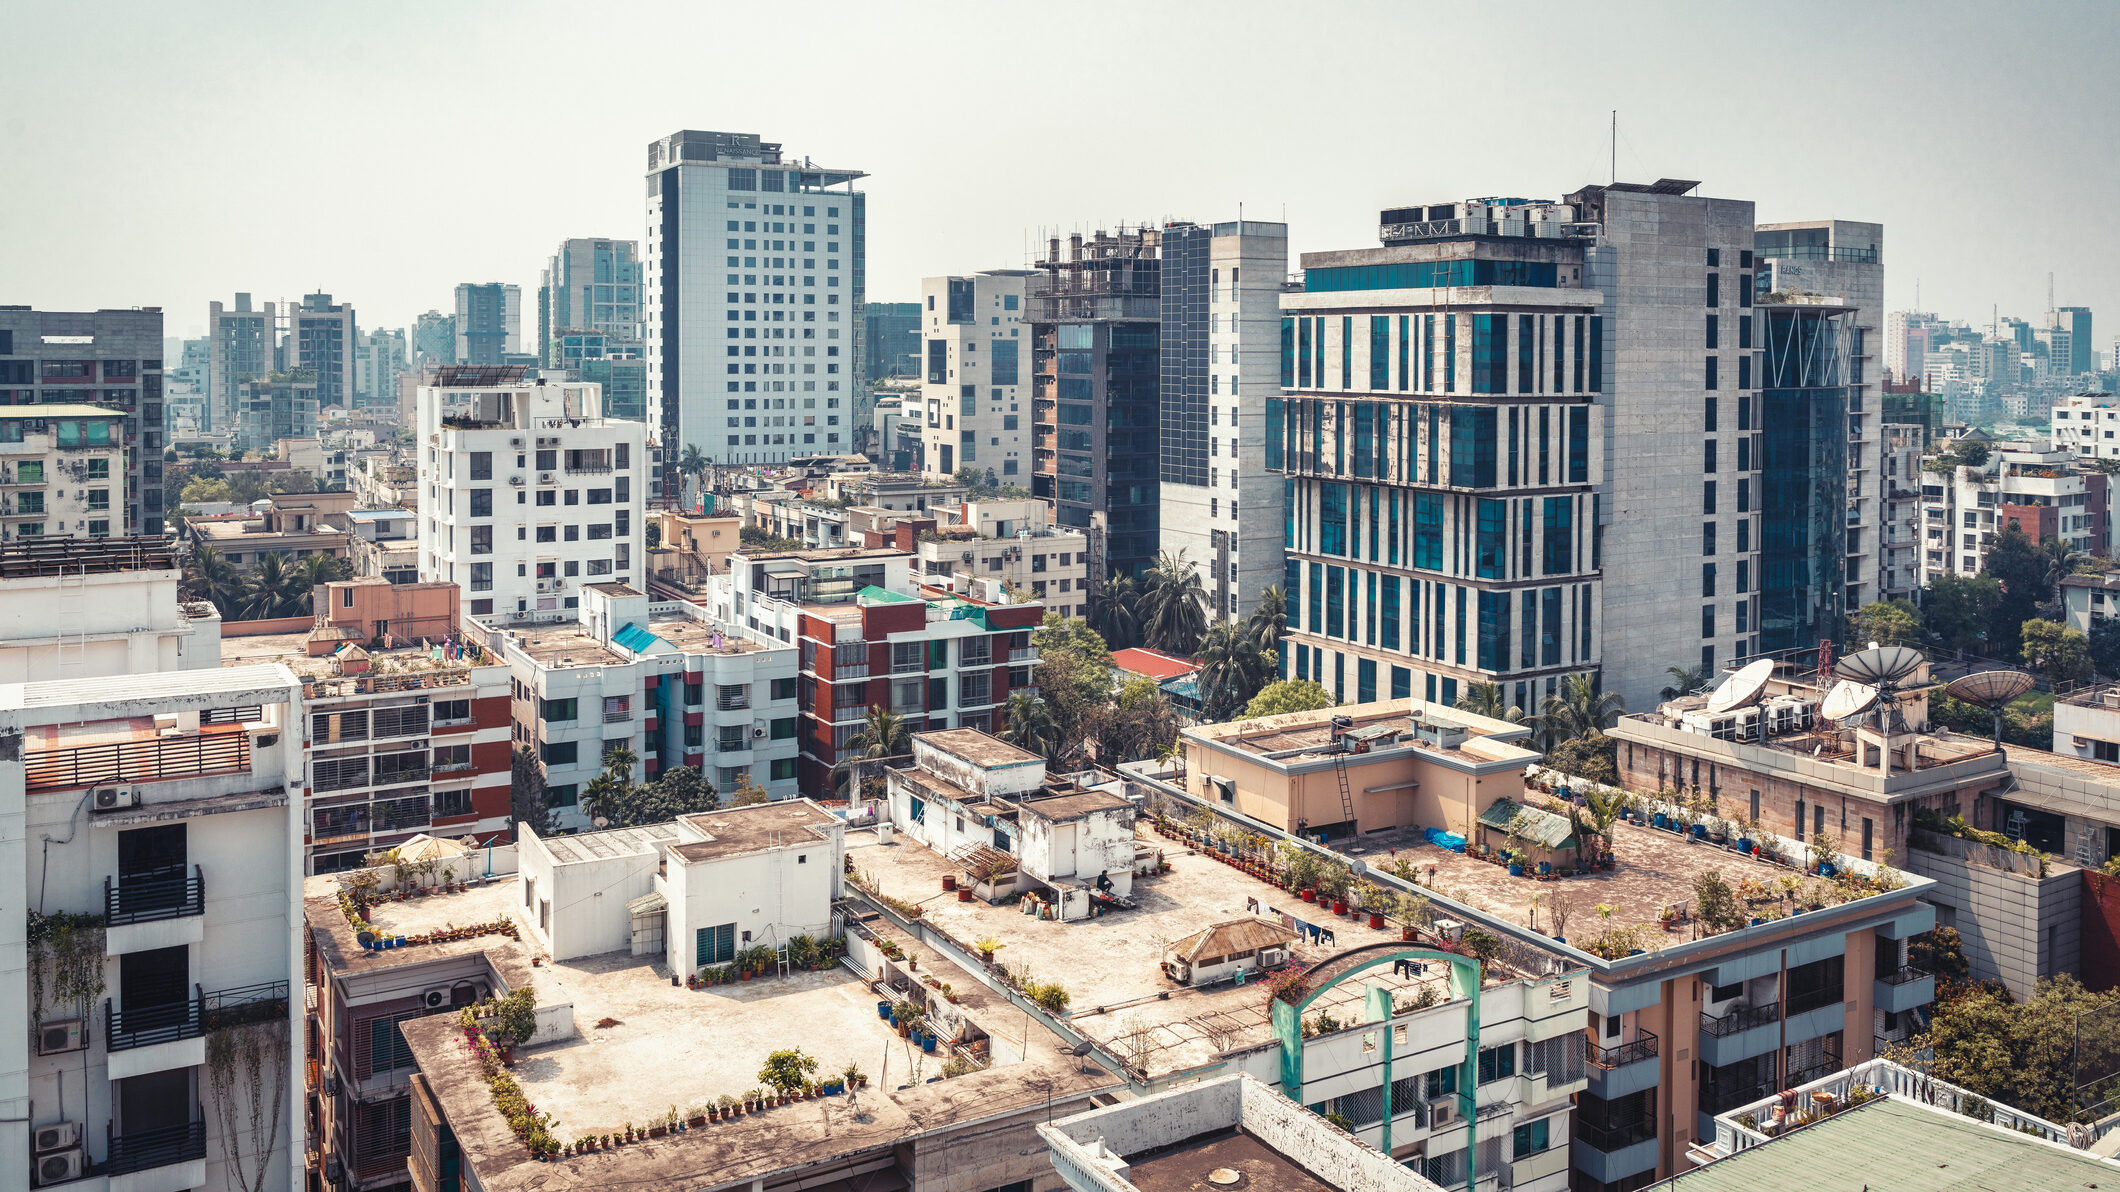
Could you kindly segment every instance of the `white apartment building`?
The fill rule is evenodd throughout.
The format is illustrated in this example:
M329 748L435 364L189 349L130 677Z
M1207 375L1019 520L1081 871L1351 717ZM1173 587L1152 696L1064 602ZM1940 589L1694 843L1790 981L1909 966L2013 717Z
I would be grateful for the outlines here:
M53 537L0 546L0 682L13 683L209 668L219 665L221 616L211 603L181 601L178 589L184 572L171 541L145 537L87 540Z
M0 407L0 541L21 541L59 535L100 538L125 532L124 514L127 465L124 454L126 416L122 412L92 405L48 404Z
M657 602L622 584L591 584L577 613L563 619L491 617L469 627L506 661L513 676L515 740L539 757L555 827L576 830L591 826L590 810L580 804L581 790L602 772L605 753L622 745L635 753L634 781L649 781L668 769L691 767L726 797L745 778L778 800L797 796L797 649L751 635L687 602Z
M782 155L781 145L747 134L685 130L651 142L648 148L647 237L643 279L650 417L673 458L691 445L719 464L783 463L793 457L851 450L854 385L863 383L863 326L861 315L865 286L865 196L850 187L863 171L823 169Z
M209 305L209 359L203 421L201 431L226 432L234 430L243 384L274 372L275 351L278 345L278 323L275 303L265 303L253 311L250 293L237 292L232 310L216 300Z
M403 329L375 329L356 337L354 353L354 404L357 408L395 410L398 402L399 378L408 371L406 338Z
M298 975L303 782L300 684L283 666L266 666L0 685L0 873L8 874L10 903L29 909L0 923L0 1003L19 1027L0 1040L0 1168L43 1187L93 1177L92 1187L138 1190L249 1186L280 1192L299 1186L301 1000L289 994ZM253 1079L243 1071L249 1056L262 1060ZM230 1044L234 1070L215 1066Z
M999 270L968 276L930 277L922 281L921 327L924 366L921 393L921 470L928 475L947 477L966 465L991 471L999 482L1029 485L1031 414L1028 404L1031 368L1025 305L1030 270Z
M1927 447L1925 425L1884 421L1880 427L1880 486L1883 490L1882 517L1876 537L1882 563L1876 599L1915 599L1923 581L1921 492L1924 480L1922 466Z
M1162 242L1161 361L1162 426L1160 546L1165 552L1182 552L1202 577L1213 620L1240 621L1249 616L1265 588L1283 583L1286 498L1284 484L1266 472L1267 398L1279 394L1279 296L1287 271L1287 225L1248 220L1164 229Z
M631 583L644 567L643 524L649 427L634 421L602 418L598 385L521 380L520 370L443 367L418 393L420 578L456 583L464 589L468 616L558 613L577 607L580 587L593 583Z
M2076 552L2103 554L2113 513L2110 477L2076 469L2073 453L2058 446L2050 450L2024 449L1997 444L1982 467L1957 466L1946 473L1924 472L1921 478L1923 517L1923 584L1939 574L1977 575L1996 534L2013 523L2035 542L2058 535Z
M2120 459L2120 405L2109 392L2087 392L2067 397L2056 403L2050 415L2050 440L2054 448L2085 458Z
M936 523L933 532L909 534L920 581L952 592L969 592L975 578L990 578L1028 594L1063 616L1085 616L1088 588L1088 537L1080 530L1052 525L1051 506L1040 500L980 501L930 507ZM897 545L907 550L903 535Z

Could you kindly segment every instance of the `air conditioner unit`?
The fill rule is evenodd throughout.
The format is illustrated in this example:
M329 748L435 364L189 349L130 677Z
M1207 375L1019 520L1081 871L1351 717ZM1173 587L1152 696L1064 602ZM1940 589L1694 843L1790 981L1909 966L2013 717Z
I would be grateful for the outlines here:
M38 1054L46 1056L82 1050L85 1046L85 1035L82 1022L78 1019L43 1023L39 1029L38 1044Z
M39 1154L79 1146L81 1139L81 1123L67 1121L33 1128L33 1150Z
M542 471L538 475L538 483L541 485L550 485L556 482L554 472Z
M37 1156L34 1162L35 1183L38 1187L55 1185L80 1179L85 1169L84 1154L80 1147L74 1147Z
M1431 1127L1440 1127L1448 1124L1455 1120L1457 1112L1457 1098L1453 1093L1429 1100L1430 1122Z
M1459 942L1462 938L1464 926L1460 921L1448 919L1437 919L1434 923L1434 930L1443 941L1452 943Z
M324 1177L327 1183L336 1186L341 1182L343 1175L343 1167L341 1157L335 1153L325 1156L324 1169Z
M524 443L522 437L513 437L509 440L512 447L519 448L523 447Z
M336 1072L325 1075L323 1082L323 1091L326 1096L336 1097L340 1091L340 1080Z
M448 987L434 987L424 990L421 996L422 1007L427 1010L435 1010L445 1008L449 1005L451 995Z
M762 739L768 737L768 729L764 726L754 726L753 733L754 738Z
M138 807L141 801L140 793L137 787L130 785L114 785L93 790L92 806L95 811L104 811Z

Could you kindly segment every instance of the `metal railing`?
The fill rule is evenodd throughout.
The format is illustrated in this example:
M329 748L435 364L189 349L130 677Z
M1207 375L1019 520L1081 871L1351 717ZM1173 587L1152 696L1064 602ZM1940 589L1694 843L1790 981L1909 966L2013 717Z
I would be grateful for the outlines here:
M1892 971L1881 973L1875 979L1887 985L1895 986L1907 984L1931 975L1925 970L1910 965L1900 967Z
M613 723L630 722L633 718L632 710L626 709L611 710L603 712L603 723L609 724Z
M115 1176L204 1159L206 1154L205 1122L194 1121L157 1129L119 1133L114 1125L108 1128L106 1174Z
M1703 1013L1701 1025L1702 1033L1717 1038L1726 1037L1754 1027L1773 1024L1781 1019L1780 1005L1770 1004L1762 1006L1741 1006L1718 1018Z
M1654 1122L1638 1121L1611 1127L1602 1127L1580 1121L1575 1126L1575 1137L1603 1153L1610 1154L1636 1144L1655 1140L1657 1136Z
M115 1051L196 1037L205 1032L283 1017L288 1011L288 982L280 981L205 993L195 985L192 999L131 1009L119 1009L115 999L106 999L106 1049Z
M178 868L127 877L105 878L106 924L114 926L179 918L203 913L203 872L195 864L188 875Z
M1023 663L1039 661L1041 657L1039 649L1035 647L1030 648L1012 649L1008 652L1008 662L1013 663Z
M1787 1002L1787 1013L1791 1015L1801 1014L1828 1006L1842 1003L1847 999L1844 985L1836 987L1828 987L1802 992L1790 992Z
M747 693L733 696L723 695L716 695L716 709L720 711L745 710L750 707L750 701Z
M158 737L30 752L25 755L25 784L30 791L87 787L107 783L126 783L243 772L250 768L250 738L244 731Z
M894 661L890 671L891 675L920 674L927 670L927 660L923 658L910 663Z
M1590 1065L1603 1069L1611 1069L1657 1057L1659 1053L1659 1041L1657 1035L1643 1030L1636 1040L1611 1047L1603 1047L1587 1035L1585 1057Z

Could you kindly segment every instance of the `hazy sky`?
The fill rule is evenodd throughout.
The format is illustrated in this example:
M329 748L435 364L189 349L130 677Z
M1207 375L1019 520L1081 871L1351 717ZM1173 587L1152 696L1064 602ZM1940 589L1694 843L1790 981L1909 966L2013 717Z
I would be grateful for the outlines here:
M1294 252L1373 245L1379 207L1504 193L1548 198L1608 177L1608 113L1619 108L1618 176L1700 178L1705 194L1756 199L1760 220L1842 217L1883 222L1889 304L1922 306L1984 323L1992 303L2038 321L2052 269L2060 304L2093 306L2101 350L2120 332L2120 243L2112 211L2120 191L2120 4L1322 4L479 4L106 4L11 0L0 89L0 301L57 309L162 305L170 335L203 334L207 302L247 289L262 301L323 289L355 304L363 327L393 326L448 303L458 281L521 283L527 324L540 265L566 236L643 237L645 144L681 127L755 132L821 164L869 172L869 297L910 301L922 276L1020 265L1039 232L1159 219L1287 218Z

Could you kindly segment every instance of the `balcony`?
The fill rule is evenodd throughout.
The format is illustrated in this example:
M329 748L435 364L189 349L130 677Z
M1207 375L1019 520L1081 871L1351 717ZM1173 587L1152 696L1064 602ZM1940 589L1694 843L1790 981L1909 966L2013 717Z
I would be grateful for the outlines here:
M205 1122L193 1121L159 1129L118 1133L114 1126L109 1130L105 1171L106 1175L117 1176L185 1163L202 1163L199 1180L179 1183L196 1183L204 1180L203 1164L206 1154Z
M247 772L250 768L250 737L240 726L214 726L218 731L151 737L28 752L24 760L27 791L74 789L113 783L129 783Z
M1589 1082L1588 1091L1603 1100L1612 1100L1656 1086L1659 1080L1659 1038L1652 1033L1643 1030L1632 1042L1603 1047L1592 1038L1586 1037L1585 1057Z
M1873 999L1877 1008L1889 1012L1898 1012L1917 1008L1934 1002L1935 978L1925 971L1911 966L1903 966L1895 970L1881 974L1876 978L1873 989Z
M606 710L602 716L603 723L607 724L629 722L633 719L632 711L628 708L626 709Z
M891 675L900 675L923 674L927 669L926 659L924 657L911 661L894 661L890 671Z
M203 915L203 872L196 864L188 875L178 868L105 880L106 924L111 927Z
M834 682L870 678L871 668L867 663L835 664L832 668L829 681Z
M1653 1122L1636 1122L1609 1128L1578 1121L1571 1153L1571 1163L1573 1167L1602 1182L1612 1182L1655 1169L1658 1157L1658 1142Z
M108 1051L118 1051L193 1038L210 1031L283 1017L288 1011L288 982L282 981L208 993L197 991L190 1000L133 1009L119 1009L115 999L106 999L105 1045Z
M1763 1006L1740 1006L1720 1018L1702 1014L1699 1058L1711 1066L1723 1066L1774 1051L1780 1044L1780 1008L1777 1003Z
M732 711L749 709L751 705L749 697L747 692L733 694L717 694L715 706L718 711Z
M1029 664L1041 661L1040 649L1034 647L1014 649L1008 651L1008 663L1013 664Z

